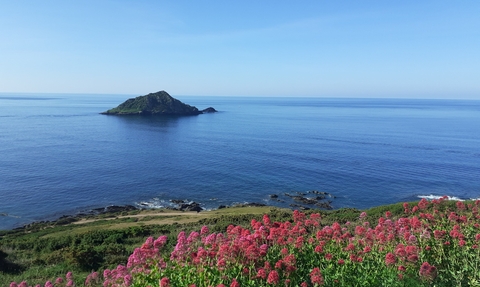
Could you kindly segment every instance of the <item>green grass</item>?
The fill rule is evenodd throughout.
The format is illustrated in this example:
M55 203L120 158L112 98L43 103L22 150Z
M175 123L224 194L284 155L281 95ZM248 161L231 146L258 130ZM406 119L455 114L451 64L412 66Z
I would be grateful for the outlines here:
M165 247L172 249L178 233L182 230L188 232L199 229L204 225L208 226L211 232L224 232L229 224L240 225L246 227L250 225L252 219L260 220L264 214L268 214L272 221L292 221L292 214L291 210L268 207L244 207L240 208L228 208L206 212L197 213L172 214L168 211L138 211L126 212L107 216L89 217L84 221L80 221L60 226L58 222L37 224L23 230L0 231L0 250L4 251L3 261L0 253L0 286L7 286L12 281L19 282L26 279L29 284L43 284L48 280L52 280L59 276L63 276L70 270L79 278L83 278L93 270L101 271L107 268L113 268L120 264L125 264L129 255L133 252L134 248L140 246L148 236L154 236L167 235L171 246ZM329 225L335 222L344 223L357 221L362 210L347 208L338 210L326 211L312 210L305 213L321 212L322 224ZM397 217L403 215L403 208L401 203L391 205L372 208L367 211L370 222L374 222L388 210L392 213L392 217ZM5 266L16 267L8 270Z

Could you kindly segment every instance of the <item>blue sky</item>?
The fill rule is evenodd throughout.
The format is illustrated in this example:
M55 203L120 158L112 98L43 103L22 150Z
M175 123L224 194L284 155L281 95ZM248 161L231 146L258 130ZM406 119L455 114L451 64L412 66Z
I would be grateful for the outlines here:
M273 96L368 97L450 98L480 98L480 1L257 1L88 1L0 1L0 92L144 94L164 89L173 95Z

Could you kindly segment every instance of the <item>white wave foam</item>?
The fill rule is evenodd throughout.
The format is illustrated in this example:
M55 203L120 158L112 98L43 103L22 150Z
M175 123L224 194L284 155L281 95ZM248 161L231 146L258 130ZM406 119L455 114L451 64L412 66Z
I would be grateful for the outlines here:
M136 205L141 208L154 209L159 209L169 207L173 207L174 205L170 202L163 200L159 200L158 198L154 198L153 200L147 201L135 202L135 206Z
M430 200L439 199L445 196L431 195L419 195L416 197L421 198L422 198ZM464 201L464 199L461 199L457 197L453 196L446 196L447 198L447 200L462 201Z

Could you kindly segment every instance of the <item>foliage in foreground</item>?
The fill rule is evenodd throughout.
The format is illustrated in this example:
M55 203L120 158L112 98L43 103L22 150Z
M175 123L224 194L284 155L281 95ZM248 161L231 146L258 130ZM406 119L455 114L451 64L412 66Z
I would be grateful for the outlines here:
M252 218L260 220L263 214L267 212L272 220L279 221L291 220L292 216L292 211L268 207L253 208L247 207L228 208L213 212L205 213L202 219L192 222L188 222L188 215L182 216L149 216L147 211L145 217L128 217L132 214L115 214L109 217L126 216L111 220L105 220L101 217L93 222L77 225L73 224L61 225L59 221L52 222L36 223L21 229L0 231L0 286L8 286L10 282L26 280L31 284L43 284L48 280L52 281L59 276L72 270L76 282L83 282L89 273L96 269L101 273L106 269L111 269L120 264L124 264L133 250L144 242L148 236L168 235L168 243L164 248L164 252L171 252L175 246L177 234L181 231L189 232L200 229L204 225L209 225L211 232L224 232L229 224L234 224L248 227ZM352 211L350 218L358 217L359 210ZM170 218L179 219L175 223L162 223L164 220L168 222Z
M76 284L72 274L68 273L66 278L59 278L54 282L47 282L45 286L184 286L383 286L480 286L480 228L479 201L472 203L457 202L452 206L443 199L430 201L423 199L416 205L404 203L404 216L395 219L389 210L374 223L369 220L369 215L361 213L358 221L323 225L321 214L305 214L295 210L292 222L272 222L266 214L261 221L251 220L250 228L230 225L225 233L210 232L206 226L198 232L179 232L173 252L166 247L168 237L148 238L145 243L131 254L126 265L120 265L114 269L104 271L102 276L96 272L91 273L84 282ZM11 283L11 286L28 286L24 283Z

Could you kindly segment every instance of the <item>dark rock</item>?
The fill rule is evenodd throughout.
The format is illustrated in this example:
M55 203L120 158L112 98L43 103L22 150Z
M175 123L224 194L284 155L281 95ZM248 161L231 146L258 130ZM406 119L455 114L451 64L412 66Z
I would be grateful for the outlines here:
M278 195L274 194L272 194L271 193L270 198L274 199L278 198Z
M329 202L320 202L315 204L316 207L317 205L317 207L329 210L333 209L332 204L331 206L331 201L327 201Z
M184 203L179 206L179 210L184 211L194 211L199 212L203 210L199 203L194 202L192 203Z
M308 205L313 205L319 208L326 209L334 209L331 205L331 201L324 201L326 197L333 198L334 198L334 196L326 192L314 190L312 190L307 192L307 194L315 194L316 196L312 198L303 196L306 193L296 192L295 191L295 195L293 195L288 193L284 193L286 197L287 196L289 197L295 202L299 202L297 203L303 204L303 205L291 204L290 206L299 208L304 205Z
M118 213L130 211L138 210L142 209L132 205L128 205L122 206L121 206L114 205L110 206L83 211L79 213L74 216L77 220L79 219L86 218L90 216L109 214L113 214ZM71 217L70 215L65 215L61 217L60 216L59 220L64 218Z
M138 208L134 206L130 205L121 206L117 206L113 205L115 206L107 206L104 211L103 213L117 213L121 212L128 211L138 210Z
M293 199L294 201L307 204L314 204L318 201L310 199L303 197L305 196L296 195L292 195L288 193L285 193L285 195Z
M308 193L317 194L323 196L323 198L328 197L332 198L333 197L334 199L334 196L327 192L322 191L312 190L313 191L309 191Z
M217 208L219 209L223 209L227 207L225 205L221 205Z
M198 115L204 113L195 107L185 104L178 100L172 97L166 91L160 91L155 93L151 93L147 95L129 99L117 107L101 113L107 115L158 115L177 116Z
M293 196L292 199L297 202L301 202L300 203L312 205L317 203L318 201L319 200L304 197L302 196Z
M203 113L215 113L218 111L216 110L212 107L209 107L201 111Z

